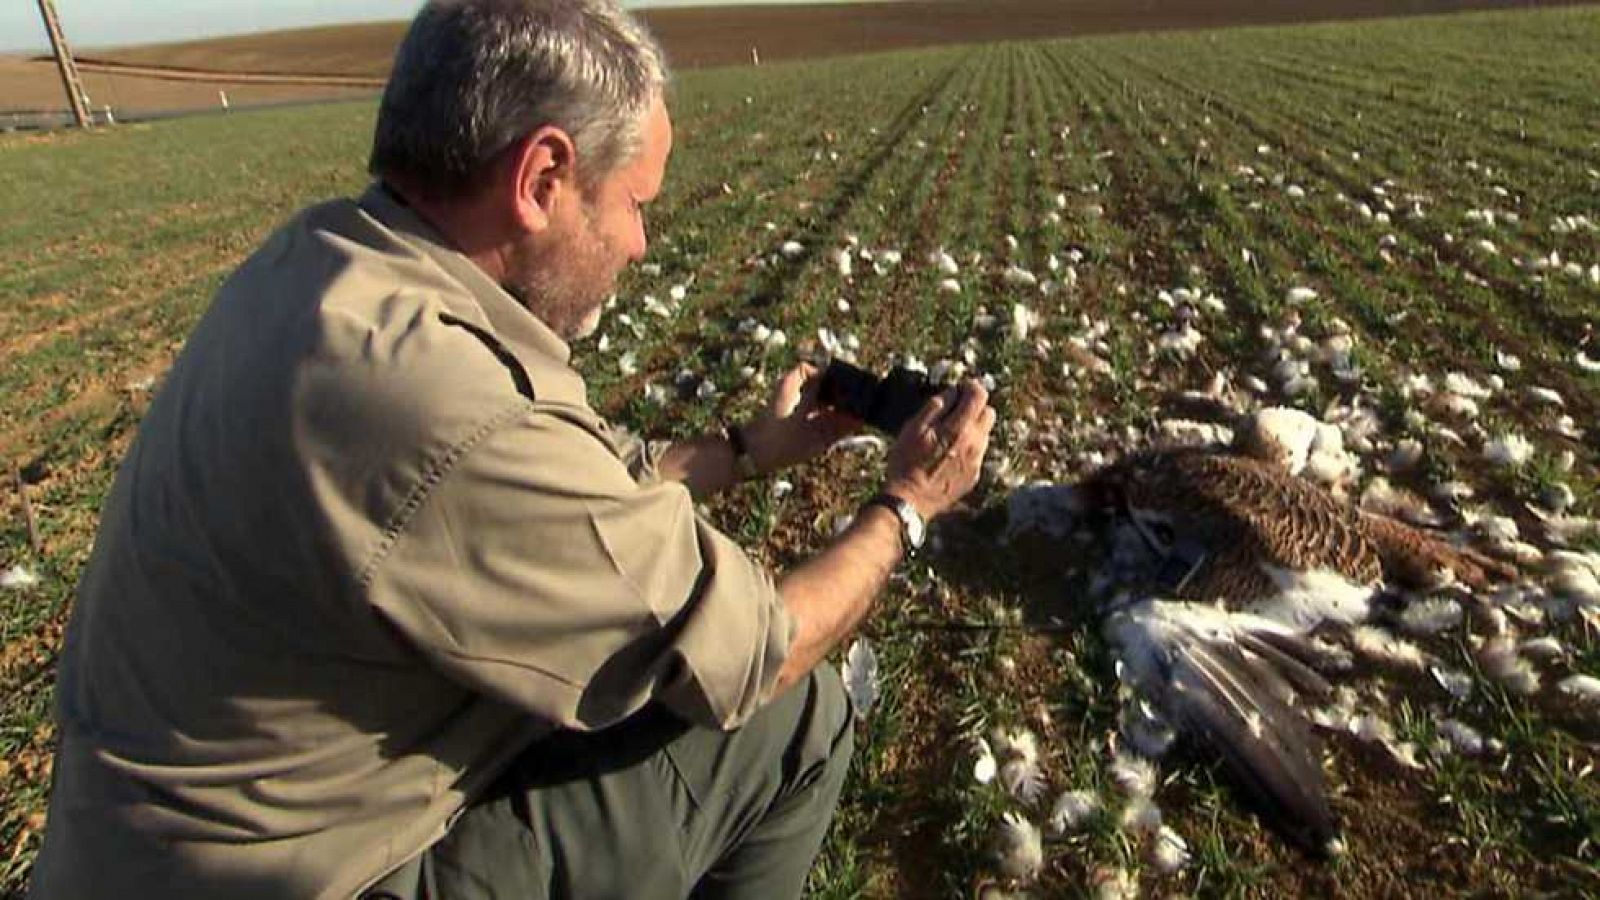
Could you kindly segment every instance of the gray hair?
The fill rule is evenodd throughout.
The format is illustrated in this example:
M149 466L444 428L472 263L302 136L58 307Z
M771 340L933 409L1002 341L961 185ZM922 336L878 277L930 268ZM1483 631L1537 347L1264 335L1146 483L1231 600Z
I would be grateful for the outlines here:
M368 171L377 176L403 180L408 187L442 197L458 196L476 186L492 160L522 136L548 124L566 130L576 145L581 185L589 188L639 152L647 110L666 85L667 73L662 50L645 28L612 0L430 0L416 16L398 50L378 115Z

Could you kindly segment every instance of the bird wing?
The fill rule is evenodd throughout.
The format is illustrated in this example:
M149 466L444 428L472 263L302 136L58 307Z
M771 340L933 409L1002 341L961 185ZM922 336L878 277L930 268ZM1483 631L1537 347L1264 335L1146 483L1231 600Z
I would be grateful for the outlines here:
M1119 649L1128 680L1181 732L1216 751L1269 823L1310 852L1324 853L1338 833L1320 762L1320 747L1303 715L1291 704L1296 692L1324 695L1332 691L1308 663L1315 655L1302 636L1276 622L1247 614L1226 612L1208 605L1147 599L1115 613L1106 623L1107 638Z
M1397 582L1408 587L1423 588L1438 586L1444 572L1474 589L1484 588L1491 579L1510 580L1516 577L1516 568L1467 548L1457 548L1409 524L1378 514L1362 512L1359 520L1360 526L1381 557L1384 570Z

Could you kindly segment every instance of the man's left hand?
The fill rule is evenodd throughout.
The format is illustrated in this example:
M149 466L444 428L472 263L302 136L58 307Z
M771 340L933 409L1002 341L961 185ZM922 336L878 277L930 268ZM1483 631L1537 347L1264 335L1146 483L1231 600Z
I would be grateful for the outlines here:
M802 363L786 373L778 383L765 409L743 429L753 461L761 472L770 473L811 460L825 451L840 439L861 430L863 422L819 403L819 392L821 384L820 369L808 363Z

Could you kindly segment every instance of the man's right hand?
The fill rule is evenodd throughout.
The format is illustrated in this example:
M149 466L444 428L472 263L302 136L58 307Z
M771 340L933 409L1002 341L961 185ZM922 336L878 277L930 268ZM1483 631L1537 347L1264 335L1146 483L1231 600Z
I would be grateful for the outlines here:
M969 379L929 401L917 415L904 426L888 456L885 491L908 500L927 521L945 512L972 490L978 479L996 416L995 410L988 405L988 393L979 382Z

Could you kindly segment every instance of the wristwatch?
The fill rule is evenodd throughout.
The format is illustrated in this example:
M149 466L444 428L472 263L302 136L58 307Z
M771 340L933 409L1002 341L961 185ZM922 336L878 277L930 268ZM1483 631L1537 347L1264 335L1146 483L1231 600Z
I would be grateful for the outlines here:
M730 446L733 456L733 467L736 478L741 481L748 481L759 477L760 473L751 454L741 426L733 423L724 427L724 436Z
M903 541L908 557L915 556L924 545L926 530L925 523L920 513L909 501L889 493L879 493L867 501L864 506L882 506L893 512L901 523Z

